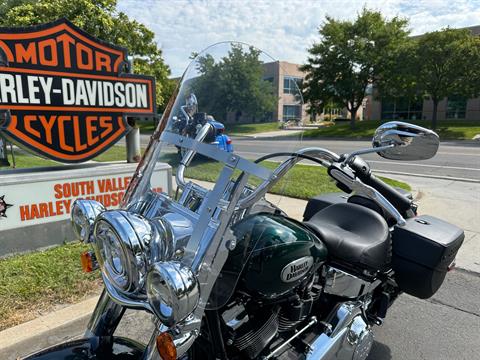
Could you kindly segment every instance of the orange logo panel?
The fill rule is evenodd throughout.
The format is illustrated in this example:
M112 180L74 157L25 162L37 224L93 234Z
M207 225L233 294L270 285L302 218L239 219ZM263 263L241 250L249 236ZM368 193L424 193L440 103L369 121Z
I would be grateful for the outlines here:
M128 131L126 116L152 116L156 113L155 102L155 85L153 77L129 74L126 49L103 42L87 34L66 20L62 19L52 23L30 28L0 28L0 112L4 113L6 119L0 127L6 137L21 146L33 152L61 162L74 163L86 161L96 156L114 144Z

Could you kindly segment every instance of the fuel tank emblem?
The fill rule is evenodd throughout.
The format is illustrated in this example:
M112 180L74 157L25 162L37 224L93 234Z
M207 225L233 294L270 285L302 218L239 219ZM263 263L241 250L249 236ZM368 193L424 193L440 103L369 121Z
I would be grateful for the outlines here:
M309 272L312 267L314 261L312 256L306 256L291 262L284 267L281 273L281 277L282 281L288 283L293 282L303 277L307 273Z

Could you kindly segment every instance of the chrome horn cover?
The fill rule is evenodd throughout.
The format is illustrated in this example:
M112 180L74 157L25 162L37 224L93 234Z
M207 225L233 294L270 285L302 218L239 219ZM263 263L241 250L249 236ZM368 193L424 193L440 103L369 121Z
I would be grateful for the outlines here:
M147 277L147 297L153 312L157 315L161 322L167 326L171 326L183 320L195 310L199 300L199 289L197 279L189 268L183 266L178 262L171 261L169 262L162 262L154 264Z

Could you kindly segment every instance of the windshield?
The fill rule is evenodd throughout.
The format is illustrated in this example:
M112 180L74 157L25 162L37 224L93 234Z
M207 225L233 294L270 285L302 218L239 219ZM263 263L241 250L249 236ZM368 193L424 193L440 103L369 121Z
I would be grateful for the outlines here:
M244 218L258 212L278 213L282 205L282 197L289 188L299 184L291 184L288 172L264 197L257 199L241 212L235 209L236 203L270 181L272 172L291 153L301 148L302 131L309 120L300 89L303 76L298 65L277 61L255 47L240 43L218 43L197 54L192 55L193 59L180 80L176 91L165 111L123 200L123 208L141 208L155 197L149 183L156 162L169 163L174 176L172 200L193 213L184 213L194 225L192 235L183 244L186 254L181 261L198 272L199 283L213 285L223 268L223 263L212 264L220 258L214 241L219 233L219 242L230 236L232 241L237 241L235 225ZM217 286L213 291L210 307L217 307L228 298L238 278L252 251L257 249L255 243L249 243L242 254L235 255L240 259L224 278L229 278L228 286ZM233 189L240 184L242 178L247 179L241 185L243 191L239 198L235 198ZM212 208L229 213L228 220L217 221L221 218ZM147 212L142 210L144 215L161 216L168 211ZM220 190L222 183L230 184L230 190ZM202 289L200 294L210 294L211 289ZM208 299L201 299L205 308ZM227 261L228 251L223 257L223 261ZM205 209L211 212L211 216L205 214ZM275 158L267 156L276 153ZM213 204L205 205L209 200ZM223 200L226 205L220 207ZM169 206L169 211L176 207Z
M309 122L309 116L304 105L300 89L303 74L298 65L275 60L264 52L252 46L240 43L225 42L213 45L195 56L179 81L178 88L165 112L157 130L157 135L167 132L191 139L195 138L205 124L210 124L210 129L202 141L206 144L226 152L235 154L252 161L268 154L279 152L292 152L300 148L302 128ZM207 156L196 154L185 171L185 179L204 185L206 181L212 183L217 180L221 169L220 164ZM187 150L170 138L155 143L155 153L154 160L171 164L174 174ZM281 158L277 157L260 164L269 169L274 169ZM288 180L288 176L272 190L278 195L282 195L282 189ZM255 186L261 181L252 177L249 181L250 186ZM275 197L271 198L277 203L279 199Z

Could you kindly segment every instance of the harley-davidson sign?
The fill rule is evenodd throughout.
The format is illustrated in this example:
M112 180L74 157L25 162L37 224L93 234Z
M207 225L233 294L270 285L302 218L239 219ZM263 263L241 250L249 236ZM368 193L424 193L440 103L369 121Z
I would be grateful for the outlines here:
M103 42L87 34L64 18L55 22L30 28L0 28L0 111L8 110L6 118L0 129L10 140L34 152L52 159L66 163L82 162L90 159L109 148L127 132L126 116L151 116L155 114L155 87L154 78L127 73L128 67L126 49Z

